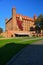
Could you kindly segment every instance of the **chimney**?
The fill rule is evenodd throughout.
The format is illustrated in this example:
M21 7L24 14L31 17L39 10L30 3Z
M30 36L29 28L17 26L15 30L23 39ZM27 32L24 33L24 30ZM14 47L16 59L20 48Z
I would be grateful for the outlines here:
M12 18L14 18L15 20L16 16L16 8L12 8Z
M7 22L8 20L6 17L5 21Z
M17 30L17 26L16 15L16 8L12 8L12 18L13 30L16 31Z

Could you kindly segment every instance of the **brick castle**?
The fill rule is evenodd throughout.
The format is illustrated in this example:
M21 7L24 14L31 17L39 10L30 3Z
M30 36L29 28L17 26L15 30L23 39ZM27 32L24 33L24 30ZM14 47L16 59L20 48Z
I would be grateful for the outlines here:
M5 32L4 36L9 37L14 37L20 35L18 36L29 35L31 34L30 28L33 27L34 27L34 23L37 17L36 16L35 14L33 18L30 18L30 17L19 14L16 13L16 8L12 8L12 17L8 20L9 19L4 20L6 21L5 24L5 28L6 34ZM33 32L33 31L32 30L32 32Z

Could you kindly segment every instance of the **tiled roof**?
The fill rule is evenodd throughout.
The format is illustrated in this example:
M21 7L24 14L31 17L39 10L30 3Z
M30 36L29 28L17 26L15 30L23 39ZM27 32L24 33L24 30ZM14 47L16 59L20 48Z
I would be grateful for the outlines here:
M27 16L24 16L20 14L16 14L16 17L18 17L22 16L23 19L32 20L33 22L33 19Z

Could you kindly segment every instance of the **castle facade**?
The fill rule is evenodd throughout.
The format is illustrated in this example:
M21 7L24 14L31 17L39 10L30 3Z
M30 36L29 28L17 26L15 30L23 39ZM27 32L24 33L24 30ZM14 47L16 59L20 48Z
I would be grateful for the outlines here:
M31 31L30 28L34 27L34 23L37 17L36 18L36 14L33 18L19 14L16 13L16 8L12 8L12 17L9 19L4 20L6 21L5 24L6 28L5 26L6 30L6 34L8 34L5 36L9 37L13 37L14 35L14 37L18 35L29 35ZM32 32L33 32L33 31L32 30Z

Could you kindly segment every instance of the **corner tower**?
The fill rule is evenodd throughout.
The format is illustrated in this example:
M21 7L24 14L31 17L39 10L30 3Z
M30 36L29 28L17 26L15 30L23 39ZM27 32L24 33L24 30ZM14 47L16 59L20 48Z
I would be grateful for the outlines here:
M34 16L34 22L37 18L36 13Z

